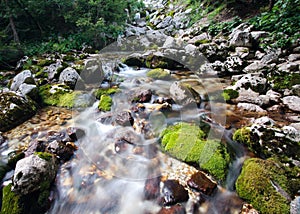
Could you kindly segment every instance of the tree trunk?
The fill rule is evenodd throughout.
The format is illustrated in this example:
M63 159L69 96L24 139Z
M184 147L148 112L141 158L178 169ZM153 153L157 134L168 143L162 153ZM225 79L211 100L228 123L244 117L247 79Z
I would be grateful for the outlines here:
M14 41L16 44L20 44L20 42L18 34L12 17L11 15L9 18L10 23L10 27L11 27L13 33Z
M13 33L14 42L18 44L20 44L20 42L18 34L14 23L13 18L11 14L9 14L9 25ZM6 7L9 12L8 1L9 0L5 0Z

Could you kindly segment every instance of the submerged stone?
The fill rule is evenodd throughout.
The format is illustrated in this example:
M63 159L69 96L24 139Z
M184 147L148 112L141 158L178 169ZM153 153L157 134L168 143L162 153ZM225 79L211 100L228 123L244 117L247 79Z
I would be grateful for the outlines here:
M165 80L170 78L170 76L169 72L164 69L158 68L151 70L148 72L147 71L147 76L154 79L158 79Z
M189 197L188 192L177 180L166 180L164 183L163 191L164 205L173 205L180 202L184 202L188 200Z
M207 195L211 195L216 188L217 187L217 183L214 182L210 179L203 173L199 171L197 172L191 176L187 183L190 187L199 191L202 192Z

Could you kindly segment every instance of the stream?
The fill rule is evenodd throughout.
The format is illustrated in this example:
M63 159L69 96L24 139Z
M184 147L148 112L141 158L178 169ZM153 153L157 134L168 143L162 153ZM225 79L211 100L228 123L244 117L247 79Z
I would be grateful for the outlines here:
M183 182L194 173L197 169L172 158L159 150L159 134L166 126L182 121L196 123L205 122L211 126L210 137L217 137L227 142L237 156L230 166L226 183L218 186L217 193L199 206L199 195L189 189L189 200L183 204L187 213L238 213L241 209L243 201L237 197L234 191L234 183L239 174L245 155L243 148L231 139L231 132L210 117L211 113L209 106L210 102L203 103L186 108L176 103L166 107L159 100L170 97L170 87L174 81L183 80L196 80L197 76L185 71L172 71L172 80L152 80L145 75L150 69L128 67L122 64L119 72L115 73L116 79L123 79L119 87L122 91L113 96L113 104L111 112L107 113L99 112L97 108L99 100L95 102L93 106L83 110L79 113L74 114L72 120L73 126L81 128L85 131L86 135L77 142L78 150L73 158L61 166L56 180L55 201L49 212L50 213L157 213L162 207L154 200L145 200L144 195L145 179L159 177L176 178ZM132 103L130 97L132 91L143 91L149 89L156 92L150 102L140 104ZM113 124L118 112L133 111L134 125L125 127ZM116 61L112 63L105 61L106 68L110 73ZM106 87L108 83L103 83L102 87Z

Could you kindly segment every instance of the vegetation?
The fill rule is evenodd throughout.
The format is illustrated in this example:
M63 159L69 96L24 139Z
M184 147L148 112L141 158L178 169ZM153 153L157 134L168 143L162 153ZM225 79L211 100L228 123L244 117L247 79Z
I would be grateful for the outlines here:
M126 20L131 19L137 10L144 5L138 0L128 0L124 1L120 0L90 0L92 1L80 0L72 1L66 0L42 1L34 0L30 1L24 0L13 0L11 1L5 0L0 2L0 30L0 46L11 46L22 45L26 52L30 54L35 54L38 52L56 52L54 51L65 52L75 48L80 49L84 45L91 45L95 47L102 47L122 33ZM125 14L127 9L129 14Z
M22 209L21 209L19 204L20 196L16 195L15 193L11 191L12 185L11 183L3 188L3 196L1 212L3 214L20 214L22 213Z
M100 99L102 95L111 95L116 93L120 91L120 89L114 88L107 88L109 89L99 88L101 89L97 89L94 93L94 96L98 99Z
M229 100L234 99L238 97L239 96L239 92L235 90L231 89L224 89L224 90L222 94L223 97L225 101L231 101Z
M101 95L99 103L98 108L100 111L109 111L111 110L112 102L113 104L112 99L110 96L106 95Z

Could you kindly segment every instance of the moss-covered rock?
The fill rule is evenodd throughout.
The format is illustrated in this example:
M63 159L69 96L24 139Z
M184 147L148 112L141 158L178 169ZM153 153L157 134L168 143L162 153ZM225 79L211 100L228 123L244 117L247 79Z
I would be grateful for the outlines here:
M269 79L273 84L273 89L276 91L281 91L285 89L291 89L293 85L300 84L300 73L291 73L281 72L280 74L276 74L271 76Z
M49 153L45 152L35 152L34 154L38 156L40 158L44 160L49 161L53 158L53 155Z
M24 54L22 50L18 48L10 46L2 46L0 49L0 69L10 69L16 66L17 62L24 56Z
M153 69L148 72L147 71L147 76L151 78L156 79L166 80L170 78L170 76L169 72L164 69L158 68L154 69Z
M163 151L165 151L176 158L183 161L191 163L198 163L202 169L207 171L218 179L223 181L226 177L228 165L230 161L230 156L225 146L216 140L205 140L206 134L197 126L192 124L184 123L179 123L165 129L161 134L161 146Z
M11 183L3 188L3 196L2 203L1 214L21 214L22 212L22 210L19 203L20 199L20 196L15 193L11 191L12 185Z
M239 196L244 199L248 202L252 204L260 213L288 214L290 209L289 204L289 199L287 194L290 194L289 187L289 181L285 174L285 170L277 163L271 160L264 160L256 158L252 158L245 161L242 171L236 182L236 190Z
M74 108L86 107L90 105L91 104L91 100L89 96L88 95L86 99L85 100L84 95L81 91L73 91L67 86L63 84L47 84L40 87L40 94L43 104L48 105L61 107Z
M0 183L4 177L9 169L9 168L4 162L0 161Z
M111 109L111 105L112 107L113 102L111 97L107 95L101 95L99 103L98 108L100 111L110 111Z
M0 131L7 131L13 128L22 123L31 117L35 114L37 109L36 104L36 103L29 98L26 99L12 92L7 92L3 93L0 93Z
M239 96L239 92L235 90L231 89L224 89L223 93L222 94L223 97L225 101L229 101L238 97Z
M101 89L97 89L94 93L94 96L98 99L100 99L102 95L110 95L114 94L121 91L119 90L121 89L115 88L109 88L105 89L103 88L99 88Z

